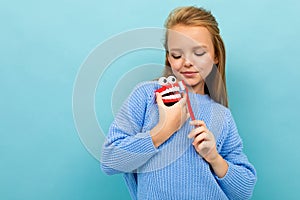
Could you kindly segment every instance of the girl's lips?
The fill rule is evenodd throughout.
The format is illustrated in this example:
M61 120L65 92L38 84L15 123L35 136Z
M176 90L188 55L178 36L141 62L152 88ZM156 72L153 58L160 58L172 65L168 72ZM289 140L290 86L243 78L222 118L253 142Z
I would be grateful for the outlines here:
M191 72L187 71L189 72L182 72L180 73L186 77L193 77L199 72Z

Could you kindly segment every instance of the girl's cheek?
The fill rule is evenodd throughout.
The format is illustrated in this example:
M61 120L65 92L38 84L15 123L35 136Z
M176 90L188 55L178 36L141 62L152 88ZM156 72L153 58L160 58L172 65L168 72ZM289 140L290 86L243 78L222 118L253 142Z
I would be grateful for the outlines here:
M170 62L172 70L175 71L179 71L182 65L182 62L180 61L173 61L171 64Z
M214 64L213 60L208 57L203 57L202 59L198 59L195 63L195 66L199 72L202 77L202 78L206 78L210 73L211 72L214 65Z
M200 72L201 77L205 79L210 73L212 70L213 65L208 65L210 66L200 67L198 68L199 74Z

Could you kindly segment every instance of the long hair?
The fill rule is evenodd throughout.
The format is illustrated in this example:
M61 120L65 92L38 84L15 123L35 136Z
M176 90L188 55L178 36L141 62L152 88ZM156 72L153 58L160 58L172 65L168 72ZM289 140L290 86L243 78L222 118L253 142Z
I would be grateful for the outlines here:
M167 48L168 34L168 29L172 29L176 25L195 26L199 26L207 28L211 35L215 55L218 59L218 63L214 66L212 70L208 76L205 80L205 93L209 95L213 100L227 107L228 107L228 100L226 87L225 66L225 48L224 43L221 37L217 22L215 18L211 13L211 12L204 9L192 6L187 7L180 7L175 9L171 12L166 20L165 25L166 30L165 41L166 57L165 62L165 66L163 74L166 77L173 74L170 64L167 58L168 54Z

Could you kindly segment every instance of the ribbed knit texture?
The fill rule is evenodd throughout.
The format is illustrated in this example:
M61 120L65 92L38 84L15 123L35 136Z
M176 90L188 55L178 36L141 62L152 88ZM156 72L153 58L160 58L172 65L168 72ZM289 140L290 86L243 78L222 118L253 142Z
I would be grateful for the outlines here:
M189 123L190 119L175 133L164 143L158 148L154 147L149 131L158 123L159 117L158 108L155 99L154 91L160 87L154 80L153 82L143 82L136 87L121 108L111 126L105 143L103 147L101 162L103 171L108 174L124 173L124 177L132 198L140 200L170 200L227 199L240 199L244 200L250 198L256 182L256 173L254 168L249 162L242 150L243 146L236 125L229 109L215 102L207 95L202 95L189 93L189 95L196 119L204 120L208 128L215 136L218 151L223 158L228 162L229 166L227 173L223 178L219 178L215 175L207 162L199 156L191 144L193 140L186 137L193 128Z

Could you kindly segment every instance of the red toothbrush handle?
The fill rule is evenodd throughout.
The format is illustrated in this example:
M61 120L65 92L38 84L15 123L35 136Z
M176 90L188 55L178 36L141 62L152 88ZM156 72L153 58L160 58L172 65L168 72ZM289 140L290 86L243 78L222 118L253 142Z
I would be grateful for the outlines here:
M182 82L184 85L185 90L186 94L186 100L188 108L189 113L192 120L195 120L195 118L191 105L188 93L188 89L185 84L183 80Z

